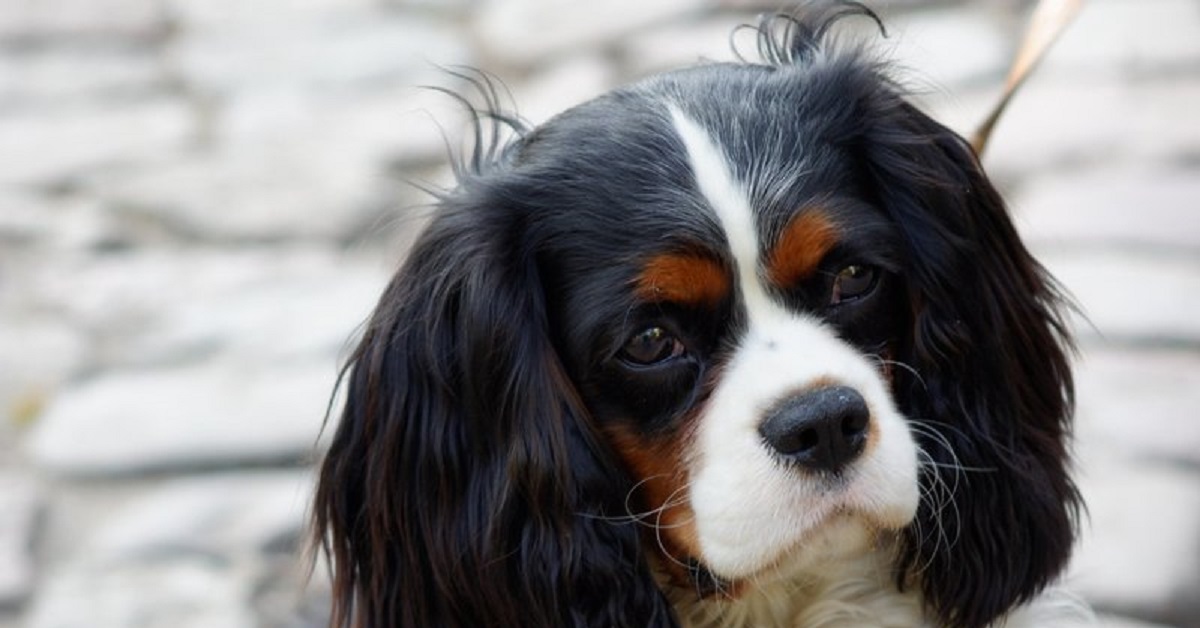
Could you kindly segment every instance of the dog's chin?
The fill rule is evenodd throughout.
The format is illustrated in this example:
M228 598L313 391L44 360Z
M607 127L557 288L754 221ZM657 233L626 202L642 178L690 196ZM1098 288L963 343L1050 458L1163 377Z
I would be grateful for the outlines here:
M839 509L821 518L814 524L777 547L774 552L765 553L752 560L722 562L699 560L693 566L696 590L711 589L713 593L735 598L744 591L780 581L818 580L833 566L849 564L870 553L893 551L897 533L911 523L915 515L915 509L898 507L870 513Z
M778 573L786 575L807 570L818 570L822 565L851 559L870 550L914 521L920 499L912 443L903 439L889 439L896 451L883 452L881 447L853 473L838 479L812 477L804 485L765 481L743 491L732 506L728 500L719 501L699 489L716 483L697 481L693 487L693 507L696 517L698 559L715 578L728 582L760 582ZM786 495L788 488L803 488L803 495Z

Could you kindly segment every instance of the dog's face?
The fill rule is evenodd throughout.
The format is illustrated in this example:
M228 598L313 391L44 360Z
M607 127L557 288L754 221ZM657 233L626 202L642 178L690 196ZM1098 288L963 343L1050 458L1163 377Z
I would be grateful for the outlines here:
M661 587L690 591L696 599L735 599L769 581L818 581L837 564L868 551L883 556L898 589L917 588L930 615L951 626L983 626L1038 591L1059 572L1070 550L1076 493L1065 471L1071 384L1053 286L1020 243L1001 202L963 140L910 106L878 66L854 50L838 52L821 41L836 16L863 10L847 5L810 18L763 25L760 46L770 63L710 65L657 76L579 106L501 146L480 146L383 297L350 365L347 404L320 476L316 527L335 560L336 620L343 625L673 625L678 619Z
M916 449L908 426L892 398L889 377L910 317L904 302L903 242L854 162L852 147L812 141L833 131L788 111L821 77L810 74L776 76L754 67L720 66L672 75L567 112L546 130L530 135L531 159L574 173L569 179L545 181L545 203L532 218L551 233L539 249L555 347L592 418L635 480L630 509L652 530L665 565L680 581L701 567L732 591L739 580L765 580L768 571L812 560L808 541L832 525L895 530L911 522L917 507ZM710 128L695 111L750 92L755 102L725 112Z

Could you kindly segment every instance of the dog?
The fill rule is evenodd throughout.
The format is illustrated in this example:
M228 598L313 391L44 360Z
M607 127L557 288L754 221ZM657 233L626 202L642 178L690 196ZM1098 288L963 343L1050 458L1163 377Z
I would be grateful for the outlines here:
M1081 501L1068 472L1073 395L1063 293L1022 244L1000 197L967 142L911 105L886 63L834 34L844 18L880 19L860 3L838 2L765 18L756 27L761 61L706 64L654 76L579 105L532 129L502 111L493 94L474 126L479 142L459 166L456 187L440 194L435 215L384 292L344 372L345 405L318 474L313 533L332 563L335 627L532 626L1026 627L1086 624L1088 614L1056 585L1073 547ZM512 139L487 141L487 122L513 129Z

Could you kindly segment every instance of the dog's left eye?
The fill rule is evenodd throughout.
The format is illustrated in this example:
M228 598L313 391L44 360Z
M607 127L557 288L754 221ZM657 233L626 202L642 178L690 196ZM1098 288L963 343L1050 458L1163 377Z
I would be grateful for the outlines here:
M620 352L619 357L622 361L635 366L649 366L662 363L682 355L685 350L683 344L674 336L662 327L654 326L640 331L629 339Z
M852 264L844 267L836 274L831 291L829 305L836 305L855 300L868 294L875 287L878 277L878 268L868 265Z

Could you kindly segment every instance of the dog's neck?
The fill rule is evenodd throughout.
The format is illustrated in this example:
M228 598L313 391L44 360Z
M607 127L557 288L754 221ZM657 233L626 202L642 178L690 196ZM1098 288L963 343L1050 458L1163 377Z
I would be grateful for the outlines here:
M828 531L810 545L816 549L794 563L771 570L769 575L757 576L733 585L733 590L700 596L695 587L688 588L665 576L659 579L682 624L691 628L775 627L782 628L844 628L870 626L885 628L914 628L927 626L918 594L910 587L903 593L897 589L892 568L896 542L892 534L868 534L857 526Z
M934 628L939 625L925 614L919 585L907 582L903 592L898 588L893 568L898 539L894 533L867 534L855 526L839 526L818 537L812 545L818 549L789 565L773 570L770 574L733 584L732 590L701 596L695 587L683 587L666 575L667 570L655 568L661 586L674 608L682 626L696 628ZM1047 626L1066 628L1096 627L1096 620L1086 603L1062 588L1051 586L1025 605L1015 608L998 623L1006 628L1040 628Z

